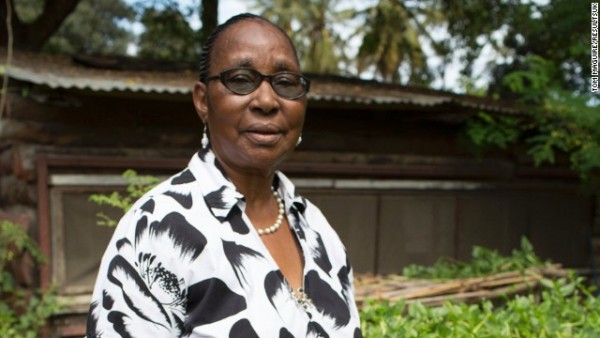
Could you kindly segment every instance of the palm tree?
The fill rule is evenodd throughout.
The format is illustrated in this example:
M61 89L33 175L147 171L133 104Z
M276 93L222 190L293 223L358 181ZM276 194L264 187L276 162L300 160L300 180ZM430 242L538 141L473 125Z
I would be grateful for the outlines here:
M340 69L340 61L344 59L343 50L343 41L337 32L333 30L333 25L344 20L348 15L348 11L336 11L339 0L254 0L254 8L262 10L261 15L269 19L283 28L293 40L298 52L305 71L319 73L338 73Z
M426 56L422 44L422 39L429 40L437 51L439 45L428 32L431 25L437 24L441 16L434 10L429 1L380 0L377 4L357 14L365 18L365 24L356 32L364 37L358 52L356 64L359 75L370 67L374 67L375 73L385 81L396 82L401 82L401 69L407 74L408 78L405 82L409 84L427 84L431 79L431 74L426 62Z

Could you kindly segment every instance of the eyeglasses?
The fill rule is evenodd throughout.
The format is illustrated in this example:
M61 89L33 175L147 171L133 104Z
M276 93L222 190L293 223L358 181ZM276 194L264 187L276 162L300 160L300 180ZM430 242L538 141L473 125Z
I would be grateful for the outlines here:
M255 91L261 84L263 80L267 79L275 92L282 98L292 100L297 99L303 96L309 91L310 85L310 80L302 75L291 72L284 71L268 75L260 73L253 68L231 68L223 71L218 75L207 78L206 81L216 80L220 80L225 87L232 92L239 95L246 95Z

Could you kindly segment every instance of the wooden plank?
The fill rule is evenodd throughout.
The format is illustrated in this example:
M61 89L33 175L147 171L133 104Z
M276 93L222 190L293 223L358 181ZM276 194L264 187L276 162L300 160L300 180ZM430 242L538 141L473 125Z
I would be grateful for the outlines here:
M505 272L481 277L447 280L433 280L411 279L402 276L394 275L383 276L379 275L358 275L355 280L355 297L359 306L366 298L371 298L393 302L403 300L410 303L419 301L427 305L437 306L449 301L475 302L484 299L493 299L511 295L518 294L537 289L540 284L540 280L544 278L557 278L564 277L568 272L556 264L538 268L532 268L522 271Z

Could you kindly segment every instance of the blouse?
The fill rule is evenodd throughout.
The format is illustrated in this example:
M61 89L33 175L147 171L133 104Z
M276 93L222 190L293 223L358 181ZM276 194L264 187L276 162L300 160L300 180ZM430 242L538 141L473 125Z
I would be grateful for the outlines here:
M352 270L343 244L318 208L297 193L293 184L285 175L277 170L273 184L283 201L288 222L299 243L303 257L303 298L293 292L245 212L245 200L229 179L211 151L203 149L193 156L187 168L158 185L138 200L119 222L102 260L93 294L87 322L87 337L94 337L362 337L358 313L354 298Z

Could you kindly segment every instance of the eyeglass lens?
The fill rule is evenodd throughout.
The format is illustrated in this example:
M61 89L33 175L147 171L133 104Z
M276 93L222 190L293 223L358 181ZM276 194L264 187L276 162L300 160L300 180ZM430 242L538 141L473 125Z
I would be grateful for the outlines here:
M248 68L236 68L222 72L220 78L222 82L228 89L237 94L244 95L251 93L257 89L265 78L267 78L275 92L282 97L288 99L295 99L304 95L308 90L308 81L299 74L288 72L281 72L271 75L264 75L254 69Z

